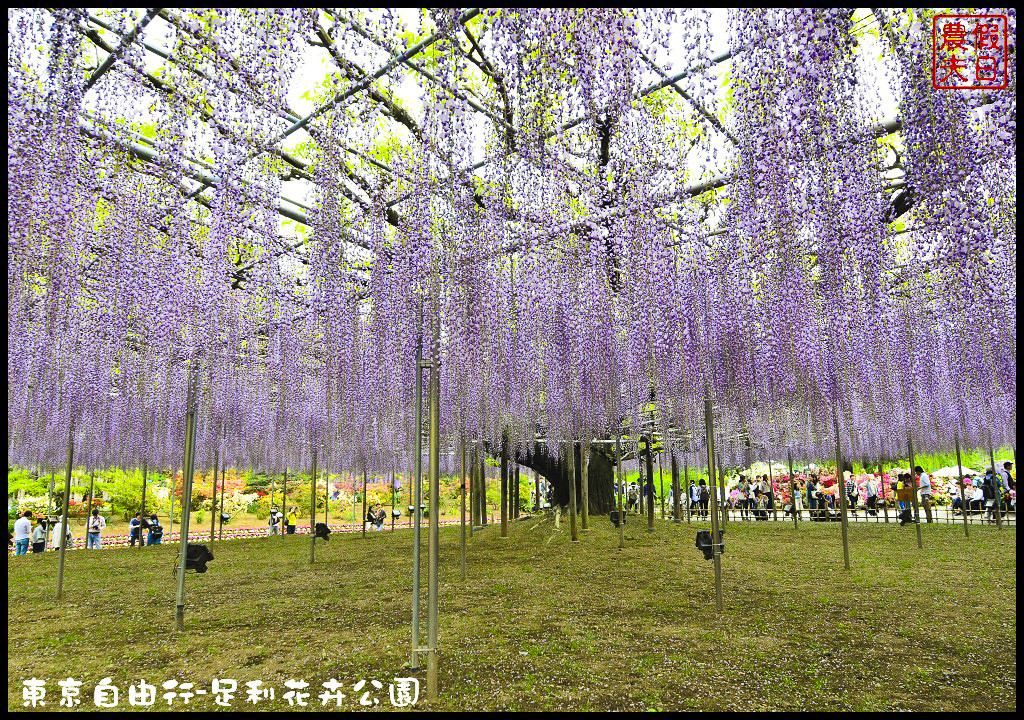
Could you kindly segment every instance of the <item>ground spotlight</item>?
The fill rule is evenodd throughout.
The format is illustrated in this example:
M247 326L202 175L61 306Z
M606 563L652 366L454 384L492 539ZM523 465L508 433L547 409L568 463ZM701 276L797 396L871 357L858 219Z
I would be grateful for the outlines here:
M696 536L696 547L702 551L706 560L711 560L713 557L713 545L711 532L708 530L699 530ZM719 529L719 536L720 554L724 553L724 529Z
M187 547L186 560L186 570L193 570L199 573L205 573L207 570L206 564L214 559L213 553L203 544L193 544L189 543Z

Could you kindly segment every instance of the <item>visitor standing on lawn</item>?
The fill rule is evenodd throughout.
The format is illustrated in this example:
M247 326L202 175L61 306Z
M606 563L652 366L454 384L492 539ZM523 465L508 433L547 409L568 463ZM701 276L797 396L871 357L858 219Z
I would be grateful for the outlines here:
M296 527L297 521L296 509L293 505L289 510L287 521L287 534L295 534Z
M26 510L22 515L14 524L14 537L16 548L16 556L27 554L32 528L32 511Z
M101 549L101 531L105 528L106 524L105 520L100 514L98 509L93 509L92 515L89 519L87 534L87 540L86 549Z
M136 541L138 540L141 546L142 540L140 535L141 529L141 512L135 514L135 515L130 522L130 546L134 547Z
M852 473L848 471L844 471L845 486L845 490L849 501L850 509L853 515L857 516L857 506L859 503L859 495L857 485L852 476Z
M869 475L866 484L866 496L867 514L873 516L877 516L878 487L874 475Z
M61 539L63 536L65 542L72 540L72 532L69 524L59 520L54 526L51 535L51 546L55 549L59 549L62 541Z
M46 547L47 524L45 518L40 518L36 527L32 532L31 539L31 548L33 553L41 553L45 551Z
M914 471L919 474L919 480L918 484L921 498L925 513L927 523L932 523L932 510L931 506L932 490L930 478L928 474L924 472L921 466L915 466Z

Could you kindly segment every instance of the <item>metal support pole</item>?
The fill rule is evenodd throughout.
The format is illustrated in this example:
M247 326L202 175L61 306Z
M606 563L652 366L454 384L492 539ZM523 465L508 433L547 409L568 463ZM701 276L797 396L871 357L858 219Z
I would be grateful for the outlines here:
M223 539L223 520L224 510L225 488L226 458L221 458L221 470L220 474L221 482L221 498L218 516L218 539Z
M171 475L170 509L169 519L168 542L173 532L173 519L174 497L176 486L176 475L174 474L172 468ZM183 474L184 472L184 464L183 466Z
M671 489L673 497L673 503L672 512L673 522L677 524L681 522L680 497L679 470L677 460L674 450L672 450L670 456L671 485Z
M777 494L775 491L775 485L772 473L770 458L767 463L768 465L768 470L769 490L773 513L773 521L777 522L778 518L777 509L778 509Z
M508 476L509 472L508 463L508 438L506 431L502 437L500 464L500 534L501 538L508 538L508 511L509 499Z
M363 467L363 480L362 503L362 515L361 520L362 536L365 540L366 534L366 529L367 520L366 522L367 510L367 468L364 460Z
M488 513L487 490L488 479L486 469L486 462L483 456L481 456L480 465L480 500L481 524L485 526L489 524L493 521L493 517L489 517Z
M650 489L647 492L647 505L648 523L647 532L654 532L654 494L652 444L651 435L648 434L645 438L646 444L646 469L647 473L646 482Z
M417 346L416 363L416 387L414 413L415 417L414 438L414 478L411 490L413 495L413 512L411 516L413 527L412 628L411 643L412 647L410 668L414 671L420 669L417 650L419 646L420 615L420 532L421 520L422 438L422 351L421 344Z
M514 463L512 475L512 519L518 519L520 510L521 502L520 467L518 463Z
M49 485L48 496L48 500L47 505L46 514L47 520L52 514L52 503L55 480L54 474L51 470L51 476Z
M565 446L566 463L567 469L569 488L570 512L570 522L571 538L572 542L578 542L577 523L577 497L575 483L575 442L567 442Z
M959 439L959 429L954 430L954 440L957 462L959 490L961 499L961 513L964 525L965 537L969 537L969 529L967 520L968 500L966 496L964 481L962 470L961 451Z
M688 453L683 451L684 480L685 502L684 509L685 507L687 525L691 523L692 512L690 496L690 484L688 476Z
M468 501L469 511L469 536L473 537L474 531L474 527L477 523L476 512L477 474L477 450L475 443L469 457L469 497Z
M537 501L537 512L540 513L543 506L543 500L541 497L541 473L534 469L534 497Z
M915 461L911 435L908 430L908 446L909 466L912 504L914 512L914 519L916 531L917 541L919 549L923 549L923 544L920 523L919 510L917 498L917 485L915 473Z
M851 569L849 557L848 540L848 523L845 480L842 467L842 456L838 421L837 416L833 416L836 445L837 479L838 490L840 498L841 526L844 560L844 566L847 571Z
M287 505L287 467L285 467L283 474L282 503L282 521L281 536L283 540L286 533L287 515L288 510Z
M191 499L194 471L195 441L196 409L196 371L193 370L189 385L186 419L185 460L184 468L182 509L183 513L181 528L174 629L178 631L184 631L185 579L191 506Z
M140 511L144 519L146 516L146 500L147 478L147 463L144 459L142 466L143 481L142 488L142 498ZM141 541L141 526L140 529L140 542L139 546L140 550L143 545ZM92 498L92 490L90 490L90 498Z
M662 457L663 453L659 452L658 458L659 478L659 484L661 519L665 521L666 509L664 487L663 464Z
M466 563L466 508L467 500L466 496L467 490L466 465L466 447L465 436L463 435L460 440L461 470L461 484L460 523L461 528L460 547L460 556L461 578L464 581L466 577L465 567Z
M310 512L310 533L311 537L310 548L310 565L314 564L315 560L315 528L316 514L315 510L316 494L317 468L317 461L318 447L313 447L312 452L312 456Z
M718 503L720 503L721 513L721 525L724 530L727 525L728 517L727 495L725 489L725 471L721 462L720 453L716 453L717 465L716 467L717 473L719 493Z
M436 700L438 693L439 660L438 653L439 553L439 517L440 513L439 464L439 441L440 407L439 389L440 369L439 364L435 359L430 385L429 472L430 497L429 502L428 556L428 602L427 615L428 630L427 687L426 696L428 700ZM439 346L439 322L435 314L434 323L434 348Z
M618 498L619 534L619 550L625 548L624 539L624 530L625 518L623 510L623 496L625 492L625 486L623 476L619 433L616 431L615 446L615 461L619 487Z
M994 508L996 524L998 529L1002 530L1002 521L1001 506L1003 493L1000 480L1001 476L999 474L995 463L992 436L990 430L989 437L990 462L993 474L993 482L995 493Z
M878 469L879 467L879 484L880 486L883 504L883 512L886 525L889 521L888 504L884 490L884 473L881 460L879 460ZM890 484L890 490L891 488L891 482Z
M797 503L797 493L791 451L787 449L787 457L791 490L791 502L794 528L798 528L798 519L799 513Z
M721 572L721 546L719 540L718 502L714 501L711 503L711 513L713 558L715 578L716 607L718 611L723 611ZM709 483L713 483L715 467L714 431L712 405L710 397L705 396L705 420L708 456L708 467Z
M219 465L219 448L215 447L213 469L213 485L211 501L211 517L210 540L213 543L215 533L217 514L217 477ZM141 528L140 526L140 545L141 543Z
M590 441L583 441L581 448L581 475L580 479L581 495L581 526L582 530L589 530L589 473L590 445Z
M71 483L74 448L74 421L72 417L69 421L69 428L67 452L67 463L65 477L65 485L63 502L62 521L58 538L59 550L56 598L58 602L62 600L63 592L63 581L68 530L69 526L69 506Z
M95 475L95 470L93 469L90 473L90 481L89 498L85 515L86 525L86 547L88 547L88 539L89 525L93 504L94 483ZM140 529L140 548L142 544L141 539L141 526Z

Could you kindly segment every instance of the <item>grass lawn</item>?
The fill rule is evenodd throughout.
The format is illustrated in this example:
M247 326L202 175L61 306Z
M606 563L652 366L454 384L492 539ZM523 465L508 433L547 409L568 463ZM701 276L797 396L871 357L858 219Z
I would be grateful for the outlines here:
M960 526L924 526L925 551L917 551L913 527L850 525L852 572L844 572L839 524L730 523L723 560L724 614L714 611L713 567L693 545L697 527L659 521L652 535L631 515L624 550L617 550L618 533L603 516L573 545L565 518L557 531L551 517L514 522L507 540L494 524L468 541L467 580L459 580L459 528L441 529L441 695L433 709L472 709L1013 710L1016 706L1016 530L974 526L967 541ZM92 709L92 688L105 676L121 689L121 709L127 709L127 686L142 679L158 687L165 680L189 681L209 691L213 677L260 681L276 688L276 699L253 706L237 695L232 709L286 708L284 681L295 677L310 682L310 710L320 710L321 683L333 677L344 683L343 709L360 709L359 698L374 678L384 684L375 696L389 710L388 682L408 674L411 532L404 530L367 536L334 534L328 544L318 543L316 566L308 566L309 538L291 537L215 542L209 572L187 577L186 634L172 635L175 546L68 553L64 605L54 603L57 553L8 559L8 709L22 709L22 679L47 678L47 710L57 710L58 680L71 676L82 681L83 709ZM195 698L189 707L217 709L208 695ZM351 690L360 679L368 680L362 692ZM424 534L424 598L426 589L426 538Z

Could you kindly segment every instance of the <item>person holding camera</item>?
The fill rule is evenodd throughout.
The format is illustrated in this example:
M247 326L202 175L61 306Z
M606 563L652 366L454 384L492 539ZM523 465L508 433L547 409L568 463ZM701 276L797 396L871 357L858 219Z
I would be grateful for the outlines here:
M289 510L287 518L287 534L295 534L297 521L297 510L295 506L291 506Z
M281 515L276 507L271 509L268 522L268 536L274 536L278 534L278 525L281 519Z
M92 514L88 522L86 549L101 549L101 531L105 528L106 524L105 520L100 514L98 509L93 509Z

